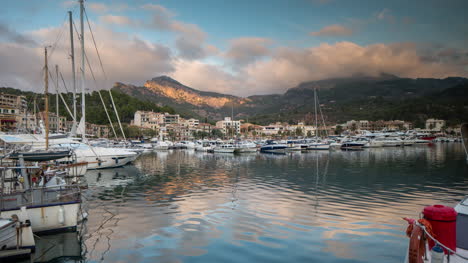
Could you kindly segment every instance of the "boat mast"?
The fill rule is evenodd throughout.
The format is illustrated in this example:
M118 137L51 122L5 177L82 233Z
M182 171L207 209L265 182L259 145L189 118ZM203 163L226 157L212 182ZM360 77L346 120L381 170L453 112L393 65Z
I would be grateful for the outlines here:
M80 40L81 44L81 80L82 102L82 118L84 126L84 130L82 132L82 137L84 141L85 139L86 126L85 105L85 59L84 38L84 9L83 0L79 0L80 6L80 16L81 36Z
M59 133L59 92L58 87L59 83L58 79L59 79L58 69L58 65L56 65L56 99L56 133Z
M72 75L73 95L73 126L76 126L77 115L76 92L76 88L75 61L74 48L73 31L73 27L72 12L68 10L69 16L69 25L70 33L71 57Z
M315 125L316 129L315 133L316 141L318 138L318 125L317 108L317 101L316 88L314 88L314 100L315 116Z
M47 51L47 47L45 47L45 80L44 78L45 84L45 94L44 92L45 98L45 134L46 150L48 150L49 142L49 127L48 106L49 108L48 99L48 72Z

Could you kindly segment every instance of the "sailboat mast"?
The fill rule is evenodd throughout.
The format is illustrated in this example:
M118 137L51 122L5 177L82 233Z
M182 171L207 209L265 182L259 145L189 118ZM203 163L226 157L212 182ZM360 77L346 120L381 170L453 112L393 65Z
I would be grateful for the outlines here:
M68 10L69 15L69 19L70 39L71 56L72 76L73 96L73 121L76 127L77 114L76 93L76 77L75 72L76 74L75 67L75 59L74 50L73 27L72 12Z
M59 99L59 92L58 87L59 83L58 79L59 79L58 69L58 65L56 65L56 99L56 133L59 133Z
M45 134L46 150L48 150L49 142L49 119L48 112L49 108L48 95L48 72L47 51L47 47L45 47L45 80L44 78L45 84L45 94L44 92L45 98Z
M315 133L315 137L318 138L318 122L317 113L318 115L317 108L317 101L316 88L314 88L314 100L315 116L315 125L316 129Z
M84 126L85 128L86 126L85 105L85 59L84 38L84 9L83 0L79 0L80 6L80 16L81 36L80 40L81 44L81 81L82 103L82 118ZM86 127L82 132L82 136L83 140L85 139L85 135Z

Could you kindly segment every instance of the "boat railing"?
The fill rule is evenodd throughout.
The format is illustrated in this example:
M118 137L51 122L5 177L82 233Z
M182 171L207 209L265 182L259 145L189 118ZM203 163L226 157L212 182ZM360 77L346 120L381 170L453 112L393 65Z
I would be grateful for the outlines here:
M37 187L25 190L16 190L5 192L1 191L0 211L9 210L16 210L23 206L32 207L39 206L37 207L44 206L71 203L81 202L81 191L79 185L61 185L63 186L41 187Z

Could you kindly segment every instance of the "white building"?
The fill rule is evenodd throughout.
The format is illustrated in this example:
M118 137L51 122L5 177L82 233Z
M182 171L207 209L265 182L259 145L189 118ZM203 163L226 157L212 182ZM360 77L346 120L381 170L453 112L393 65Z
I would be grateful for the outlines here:
M436 132L440 132L445 125L445 120L429 119L427 119L426 122L425 126L426 130L434 131Z
M216 127L221 129L224 134L226 134L229 132L234 131L235 134L239 134L240 132L240 121L235 121L233 120L229 117L225 117L224 120L216 122Z
M285 129L280 123L275 123L277 124L271 124L267 126L263 126L261 133L265 135L275 135L286 130Z

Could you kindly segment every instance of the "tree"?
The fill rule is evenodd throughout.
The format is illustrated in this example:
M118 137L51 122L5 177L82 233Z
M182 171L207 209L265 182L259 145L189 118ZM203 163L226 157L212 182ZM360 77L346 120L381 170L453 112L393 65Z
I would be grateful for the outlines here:
M343 131L343 127L341 125L337 125L335 130L335 134L337 135L341 135L341 134Z
M222 130L217 129L213 129L211 132L211 135L215 138L219 138L223 137L224 134L220 131Z
M307 137L312 137L312 132L310 129L307 133Z
M296 134L296 136L302 136L303 134L303 132L301 128L299 127L297 127L295 132Z

